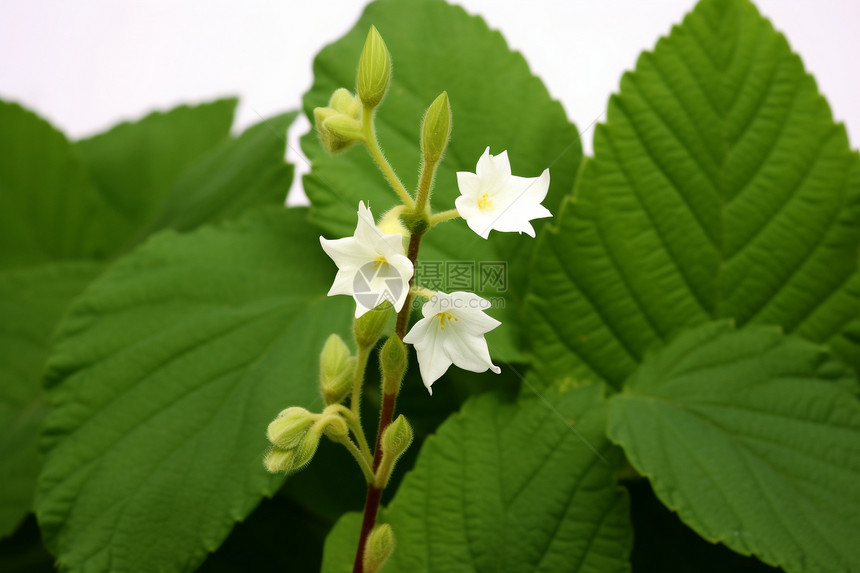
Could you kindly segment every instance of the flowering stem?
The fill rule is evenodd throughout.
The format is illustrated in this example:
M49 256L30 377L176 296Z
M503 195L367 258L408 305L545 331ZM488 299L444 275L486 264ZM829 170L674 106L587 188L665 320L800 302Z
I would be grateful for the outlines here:
M384 155L379 145L373 123L373 108L365 106L362 115L362 131L364 136L365 144L370 154L379 167L393 189L405 205L410 208L414 208L414 202L390 164Z
M408 283L410 291L407 296L403 306L398 314L396 324L395 332L401 340L405 337L409 319L411 314L411 306L413 295L411 291L414 281L414 272ZM413 268L416 268L418 253L420 246L421 239L423 235L419 233L415 233L411 235L407 252L407 256L413 264Z
M416 195L415 210L416 214L423 213L426 208L436 168L439 161L431 162L424 161L422 166L418 189Z
M438 213L431 215L429 219L429 223L431 227L437 224L460 217L460 215L457 209L449 209L451 210L442 211Z
M383 488L378 488L372 481L368 486L361 531L353 569L353 573L363 573L363 559L367 540L374 526L380 503ZM396 402L398 394L394 393L384 393L375 445L372 470L375 474L382 460L381 438L384 432L393 420ZM409 292L403 306L398 314L395 332L400 339L404 338L411 311L411 303L413 295L411 291L414 280L414 274L409 283ZM410 238L407 255L415 266L423 233L413 233Z

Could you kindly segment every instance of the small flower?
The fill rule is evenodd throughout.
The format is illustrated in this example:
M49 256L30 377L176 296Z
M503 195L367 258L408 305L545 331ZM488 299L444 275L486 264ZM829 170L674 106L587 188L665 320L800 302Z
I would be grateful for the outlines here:
M399 313L409 292L409 283L414 271L413 265L406 255L401 234L385 234L376 226L370 209L360 202L358 213L358 222L353 236L334 240L330 240L320 237L321 246L339 268L328 296L341 294L353 296L356 302L356 319L383 302L389 301Z
M547 194L550 182L549 169L545 169L538 178L525 178L512 175L506 150L496 156L490 155L488 146L477 164L476 173L457 172L458 184L461 194L455 201L455 205L460 215L477 234L486 239L491 231L526 233L534 238L535 232L530 222L533 219L551 217L551 212L541 204Z
M498 374L501 369L492 363L484 335L502 323L485 314L483 309L488 308L490 303L476 294L458 291L448 294L438 291L422 308L423 318L417 322L403 340L414 345L417 353L421 375L425 386L432 396L432 384L445 373L452 363L463 369L475 372L483 372L489 369Z

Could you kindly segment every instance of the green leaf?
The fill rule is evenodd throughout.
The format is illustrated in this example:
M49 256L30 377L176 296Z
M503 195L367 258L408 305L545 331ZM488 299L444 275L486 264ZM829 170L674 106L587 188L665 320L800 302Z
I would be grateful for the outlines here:
M50 337L66 305L98 272L111 249L120 220L90 184L78 153L62 134L36 115L15 104L0 101L0 212L0 484L0 537L11 533L32 507L35 482L39 469L37 435L45 409L40 394L40 381Z
M631 374L647 349L659 345L681 329L722 317L732 317L739 323L776 324L811 341L831 343L844 356L860 366L860 345L840 333L860 312L860 276L857 271L860 240L860 158L850 149L844 127L833 122L829 106L786 41L747 0L704 0L653 51L642 54L634 71L623 76L620 93L610 99L606 125L597 126L593 158L584 165L574 195L566 201L555 227L542 235L535 259L529 315L536 360L544 379L601 377L617 387Z
M555 214L561 196L571 188L582 154L577 128L567 120L562 106L551 98L540 80L532 75L523 56L510 50L499 33L488 29L484 21L446 3L433 0L402 2L385 0L370 4L355 27L342 39L322 50L314 62L315 83L304 99L304 111L311 118L314 107L325 106L334 90L342 86L354 90L358 60L369 27L375 25L387 44L393 60L392 86L376 117L379 138L386 155L408 189L416 189L418 176L420 123L425 110L442 91L447 90L453 112L453 136L436 175L432 204L434 211L452 209L458 195L455 171L475 171L477 160L488 145L495 155L507 149L515 175L534 177L550 166L552 183L545 205ZM449 281L425 285L436 290L470 290L486 296L503 298L490 313L504 323L487 336L492 354L510 361L523 360L513 322L518 316L518 302L526 277L526 265L534 244L531 237L493 233L488 241L480 238L460 220L440 225L422 240L420 259L424 261L465 261L463 276L451 272ZM302 148L314 167L304 179L304 187L312 204L312 218L333 236L345 236L354 232L358 200L368 201L376 217L399 202L367 152L359 147L333 157L324 152L314 131L302 138ZM507 263L508 282L502 290L482 279L480 263ZM477 275L473 280L463 279L471 272ZM419 262L418 280L423 279Z
M136 230L148 223L158 212L176 178L193 162L228 139L237 100L229 98L195 106L181 106L166 112L154 112L139 121L122 123L105 133L77 142L77 146L84 158L93 181L97 185L106 201L122 214L131 229Z
M93 262L74 261L40 265L29 269L0 271L0 386L0 484L0 537L10 534L32 508L36 481L41 465L37 439L46 408L42 398L39 383L46 356L49 338L68 302L77 294L99 273L103 265Z
M36 442L44 407L39 393L50 338L64 310L104 266L104 260L115 257L159 227L137 228L156 209L162 225L187 230L201 223L238 216L244 210L262 204L282 204L292 176L292 167L284 162L285 141L282 134L295 114L286 114L252 127L238 139L227 139L236 100L223 101L151 115L137 124L124 124L107 133L74 145L46 122L17 105L0 102L0 194L5 208L0 213L0 424L0 482L7 484L0 492L0 536L7 534L31 507L39 461ZM87 167L100 183L98 190L89 183ZM85 168L81 153L90 162ZM184 169L177 182L171 181Z
M594 385L573 390L556 400L554 413L546 403L536 399L513 403L500 400L497 394L487 394L468 400L460 414L453 415L423 445L414 470L405 477L384 517L392 525L397 547L385 570L393 572L614 571L630 571L627 560L632 541L626 492L614 482L620 456L604 436L606 410L601 387ZM360 528L360 514L349 514L336 525L327 541L322 570L327 573L350 571Z
M37 498L37 513L46 543L67 570L134 570L144 562L149 570L192 571L227 535L234 523L248 515L264 495L272 495L283 479L266 473L261 460L266 448L265 427L287 405L321 406L317 385L317 355L332 329L347 334L352 313L349 298L326 298L334 268L318 248L318 233L306 220L306 211L271 207L224 225L204 227L190 234L161 233L111 268L78 299L62 324L49 364L48 392L53 408L46 421L42 439L46 457Z
M292 180L294 167L284 161L286 149L286 131L298 113L290 112L263 121L249 128L239 137L226 142L202 157L182 173L170 188L148 232L164 228L171 228L183 231L191 229L201 224L233 218L254 207L266 205L284 205Z
M856 543L860 536L860 403L848 388L855 382L818 346L794 337L783 336L777 329L753 326L736 332L729 323L721 322L686 331L664 349L648 356L621 393L609 400L609 436L623 447L634 469L649 478L658 497L703 537L792 572L846 572L860 569Z
M630 495L631 517L633 524L634 544L630 559L632 568L636 573L724 573L728 571L735 573L775 573L783 570L765 564L754 557L740 555L724 545L711 543L701 537L686 525L655 496L649 482L645 478L625 483Z
M55 260L88 259L104 259L116 237L113 232L122 221L91 185L79 155L62 133L31 112L15 104L0 100L0 197L3 207L0 211L0 270L35 265Z

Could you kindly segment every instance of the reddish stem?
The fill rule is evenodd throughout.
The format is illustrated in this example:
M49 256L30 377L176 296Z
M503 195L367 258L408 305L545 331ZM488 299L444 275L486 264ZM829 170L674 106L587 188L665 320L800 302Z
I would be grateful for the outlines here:
M382 490L369 483L364 511L360 536L352 573L363 573L363 559L367 540L375 524L381 499ZM385 430L393 420L397 396L397 393L383 394L383 399L375 445L373 465L374 472L378 469L382 458L381 438ZM402 308L397 317L395 332L401 340L404 338L411 311L412 296L410 292L407 297ZM422 234L413 234L410 238L407 255L415 266ZM410 290L414 280L414 273L409 282Z

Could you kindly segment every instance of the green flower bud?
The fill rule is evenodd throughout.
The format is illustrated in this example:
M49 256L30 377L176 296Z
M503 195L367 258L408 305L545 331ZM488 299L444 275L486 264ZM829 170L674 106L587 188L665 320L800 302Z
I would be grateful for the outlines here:
M348 396L352 389L356 360L351 354L349 349L340 336L333 334L327 339L320 356L320 390L326 405L339 404Z
M314 118L314 122L317 129L321 131L322 127L321 127L325 120L341 113L330 107L318 107L313 110Z
M296 447L305 435L318 416L301 407L291 407L281 411L278 415L269 425L267 429L267 439L277 448L288 450Z
M359 119L361 112L361 102L350 92L344 88L339 88L333 93L329 102L329 107L337 112L344 114L355 119Z
M392 528L389 524L379 524L370 533L366 542L363 560L363 571L366 573L377 573L394 551L395 545L395 540Z
M395 464L410 445L413 439L413 431L411 426L403 415L400 415L384 430L381 441L382 453L382 458L375 474L375 486L382 489L386 486Z
M381 349L379 355L381 371L382 371L382 385L384 394L396 394L399 390L403 376L406 370L408 363L408 358L406 348L400 337L395 334L390 336Z
M322 428L318 428L316 425L310 429L298 445L293 451L295 456L293 461L294 465L293 469L296 470L300 469L309 463L313 457L317 449L321 436L321 432Z
M390 320L392 307L390 303L386 301L354 320L353 328L355 339L359 347L372 347L383 333Z
M264 460L264 464L268 471L272 473L285 472L290 472L294 467L294 450L287 450L276 447L272 447L266 455Z
M364 105L373 108L381 102L387 91L390 83L391 69L391 59L386 45L375 27L371 26L360 58L357 77L357 90L358 96Z
M361 125L359 121L343 114L326 112L329 108L316 108L315 113L315 119L323 147L328 152L334 154L344 151L357 142L364 142L364 137L361 131ZM316 110L323 110L319 114Z
M364 137L361 128L361 122L344 114L335 114L323 120L321 130L328 133L333 137L347 142L363 141Z
M434 101L427 110L423 119L421 137L421 149L426 163L436 163L441 159L449 140L452 127L452 114L447 93L443 91Z
M413 439L413 431L407 419L401 414L385 429L381 442L384 457L391 457L395 461L407 450Z
M349 435L349 428L345 420L339 414L331 414L323 418L324 422L324 432L326 436L336 442L341 440Z
M400 216L403 212L403 208L402 204L399 208L397 207L391 209L382 216L377 226L385 234L400 234L404 237L404 241L408 241L409 233L400 220ZM405 244L403 248L407 248Z

